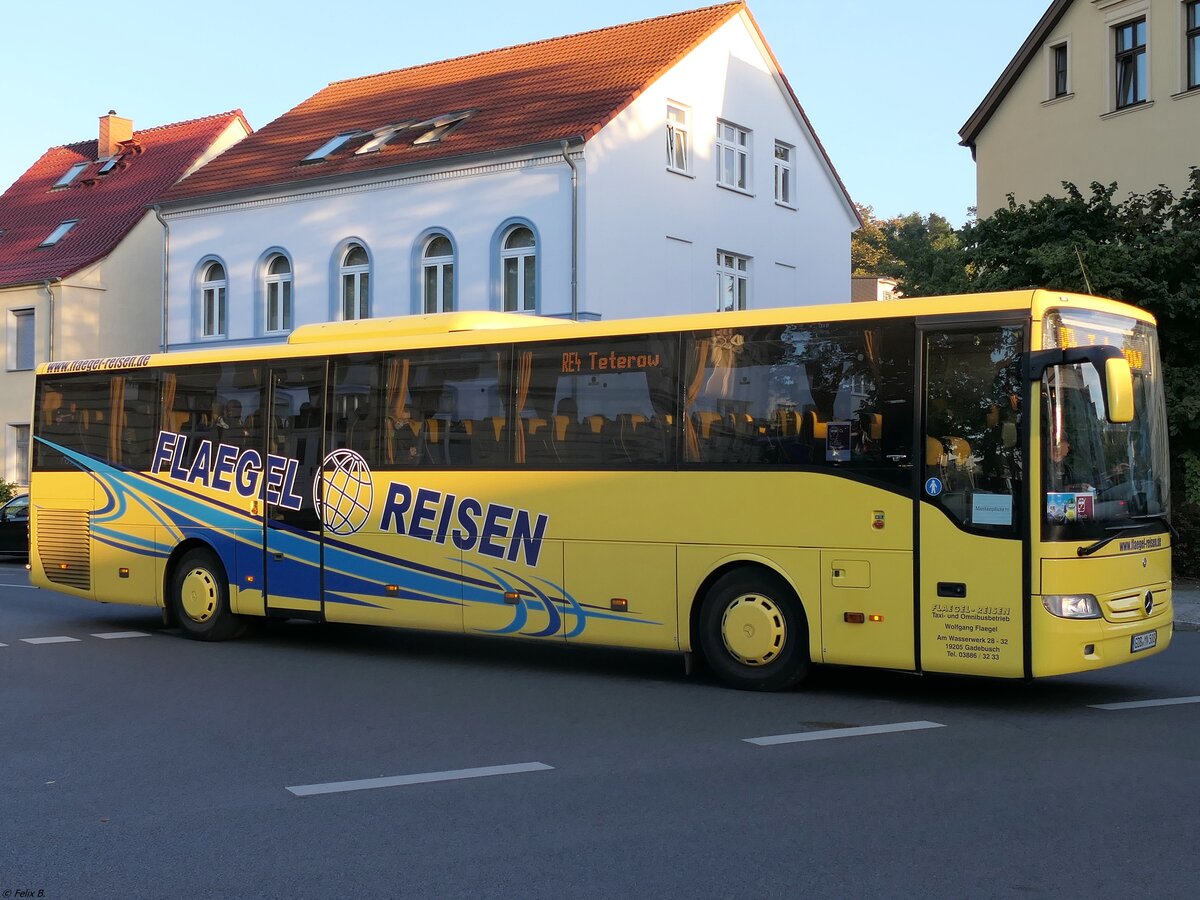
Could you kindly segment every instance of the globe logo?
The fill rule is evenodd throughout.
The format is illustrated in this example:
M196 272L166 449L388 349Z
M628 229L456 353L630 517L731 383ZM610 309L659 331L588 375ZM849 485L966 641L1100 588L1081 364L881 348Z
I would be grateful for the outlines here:
M366 523L372 507L373 491L369 466L363 457L355 451L343 448L333 451L326 456L323 466L323 478L314 484L314 502L326 529L336 535L350 535L360 530Z

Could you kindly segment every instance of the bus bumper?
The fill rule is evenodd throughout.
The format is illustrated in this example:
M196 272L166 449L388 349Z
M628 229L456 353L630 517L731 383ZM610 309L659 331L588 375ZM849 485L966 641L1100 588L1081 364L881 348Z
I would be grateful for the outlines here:
M1040 595L1032 598L1032 675L1038 677L1083 672L1128 663L1160 653L1170 645L1174 630L1174 610L1169 590L1154 592L1158 601L1151 616L1129 622L1115 623L1104 619L1074 620L1053 616L1044 608Z

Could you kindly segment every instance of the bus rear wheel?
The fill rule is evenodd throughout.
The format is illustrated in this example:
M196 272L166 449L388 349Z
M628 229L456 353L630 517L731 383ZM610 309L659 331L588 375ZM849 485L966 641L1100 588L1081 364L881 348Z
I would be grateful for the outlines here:
M793 590L778 576L762 571L738 569L721 576L707 592L702 603L699 621L699 641L706 660L716 675L731 686L746 690L773 691L792 687L804 678L809 668L807 625L801 605Z
M230 611L228 585L223 566L214 553L207 549L198 548L189 551L180 559L172 574L169 601L173 617L186 636L198 640L219 641L238 637L246 628L246 619Z

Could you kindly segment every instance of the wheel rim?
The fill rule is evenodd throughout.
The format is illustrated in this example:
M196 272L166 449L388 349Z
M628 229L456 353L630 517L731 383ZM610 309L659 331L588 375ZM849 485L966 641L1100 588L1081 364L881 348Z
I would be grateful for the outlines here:
M761 666L769 664L778 657L786 641L786 622L779 606L768 597L761 594L744 594L734 599L727 607L723 616L721 630L725 646L730 655L741 663L750 666Z
M206 568L196 567L186 574L180 587L183 610L190 619L198 623L206 622L216 613L218 595L217 582Z

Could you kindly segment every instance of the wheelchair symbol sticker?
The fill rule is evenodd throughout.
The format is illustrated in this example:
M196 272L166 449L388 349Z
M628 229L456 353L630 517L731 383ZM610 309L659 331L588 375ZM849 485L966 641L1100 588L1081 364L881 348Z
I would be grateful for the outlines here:
M926 481L924 486L927 494L932 497L937 497L943 492L943 484L940 478L932 477Z

